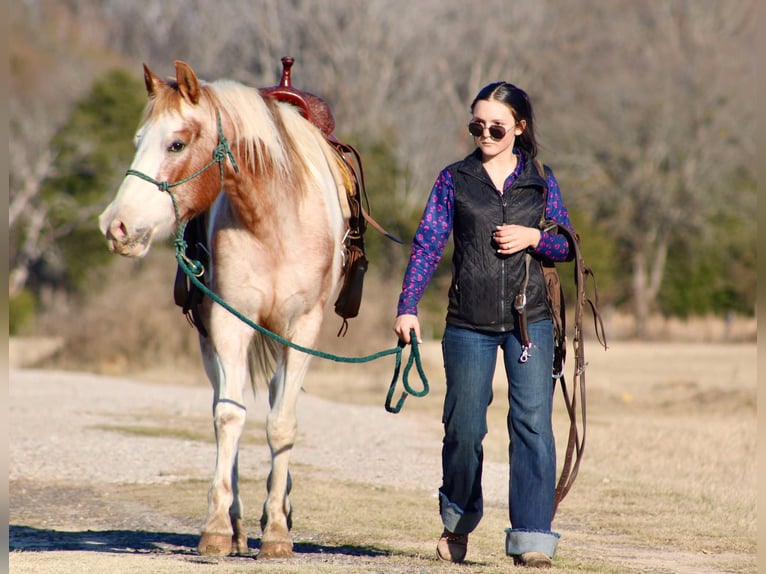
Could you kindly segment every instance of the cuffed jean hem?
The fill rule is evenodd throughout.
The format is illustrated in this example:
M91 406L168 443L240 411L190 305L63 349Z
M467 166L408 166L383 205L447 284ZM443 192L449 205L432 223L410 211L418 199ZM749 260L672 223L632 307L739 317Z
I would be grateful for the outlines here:
M552 558L555 553L560 535L554 532L523 529L516 529L510 528L505 530L506 534L506 554L509 556L519 556L524 553L529 552L541 552Z
M453 503L439 490L440 513L443 524L446 529L453 533L460 534L467 534L471 532L475 529L482 517L481 513L465 513L460 507Z

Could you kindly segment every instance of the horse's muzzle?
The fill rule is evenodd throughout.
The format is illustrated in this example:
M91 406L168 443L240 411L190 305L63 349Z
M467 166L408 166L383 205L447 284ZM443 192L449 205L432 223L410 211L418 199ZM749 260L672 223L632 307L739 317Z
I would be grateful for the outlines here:
M110 252L122 255L128 257L143 257L149 250L151 246L154 231L150 228L138 229L130 231L124 222L118 218L114 218L107 224L100 220L100 227L107 241L107 246Z

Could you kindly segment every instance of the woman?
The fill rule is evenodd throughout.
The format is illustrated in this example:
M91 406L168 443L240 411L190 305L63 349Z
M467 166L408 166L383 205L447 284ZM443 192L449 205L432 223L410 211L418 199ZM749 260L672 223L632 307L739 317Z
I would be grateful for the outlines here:
M552 404L553 322L546 296L541 261L565 261L571 258L566 238L539 229L543 217L572 228L555 177L549 169L539 170L535 162L537 151L532 104L524 91L509 83L499 82L485 86L471 103L468 128L477 148L467 157L446 167L437 177L415 236L393 329L402 341L409 344L411 330L419 342L421 337L416 307L438 264L449 237L452 233L454 246L446 323L442 346L447 386L443 414L444 434L442 454L443 482L439 490L440 512L444 530L437 544L437 556L446 561L463 562L467 551L468 534L476 528L483 514L481 478L487 409L492 400L492 380L499 347L502 351L508 383L509 411L508 417L510 477L509 492L510 528L506 530L506 552L518 564L533 567L550 567L560 535L551 531L555 494L556 454L551 419Z

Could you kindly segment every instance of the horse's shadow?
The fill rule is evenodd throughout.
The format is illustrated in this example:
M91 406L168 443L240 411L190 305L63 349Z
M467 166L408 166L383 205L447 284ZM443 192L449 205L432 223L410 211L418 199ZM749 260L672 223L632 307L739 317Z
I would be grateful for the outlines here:
M198 534L147 531L139 530L101 530L65 531L10 524L9 529L9 551L30 551L37 552L60 551L88 551L106 553L151 553L177 555L198 556L196 549L199 539ZM298 554L330 554L373 557L389 555L389 552L369 546L359 546L351 545L331 546L297 541L294 545L294 552ZM260 539L248 538L248 546L252 556L256 556L260 545Z

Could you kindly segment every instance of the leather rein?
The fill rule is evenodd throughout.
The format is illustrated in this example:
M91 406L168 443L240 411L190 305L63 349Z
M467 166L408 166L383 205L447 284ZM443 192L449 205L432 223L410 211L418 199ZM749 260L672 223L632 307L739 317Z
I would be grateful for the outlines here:
M592 269L586 265L582 255L579 235L573 230L552 220L545 220L543 215L540 226L545 232L557 232L566 237L570 248L574 251L574 276L576 288L576 302L574 312L573 340L574 362L571 395L564 374L564 366L566 355L566 309L557 270L553 264L543 265L547 293L552 309L554 328L553 384L559 382L570 422L567 444L560 474L555 491L554 513L571 488L577 476L585 445L586 431L586 400L584 343L582 325L582 319L585 302L589 305L594 318L595 334L600 344L607 349L604 325L598 306L598 291ZM514 303L519 316L519 327L522 345L522 351L518 361L526 363L533 345L529 337L525 311L526 303L526 293L532 256L528 251L524 256L525 276ZM586 283L589 276L593 279L594 297L590 298L586 293ZM543 166L535 159L535 165L542 178L546 180ZM544 205L547 205L547 188L546 184ZM580 402L578 413L578 393Z
M572 344L574 355L574 364L571 391L570 395L564 373L564 363L566 355L566 339L565 310L562 296L561 332L554 357L554 382L559 381L570 422L570 426L566 449L561 472L556 488L554 512L571 488L577 476L585 445L586 433L586 395L585 372L587 365L584 352L583 321L583 310L587 302L593 315L595 332L598 342L606 349L608 349L603 321L598 308L598 293L592 269L586 265L582 256L578 234L562 225L558 225L559 232L566 236L575 252L574 263L574 272L576 287L576 297ZM594 297L589 297L586 292L586 282L589 277L593 279ZM580 401L579 413L582 432L578 433L578 411L577 407L578 393Z

